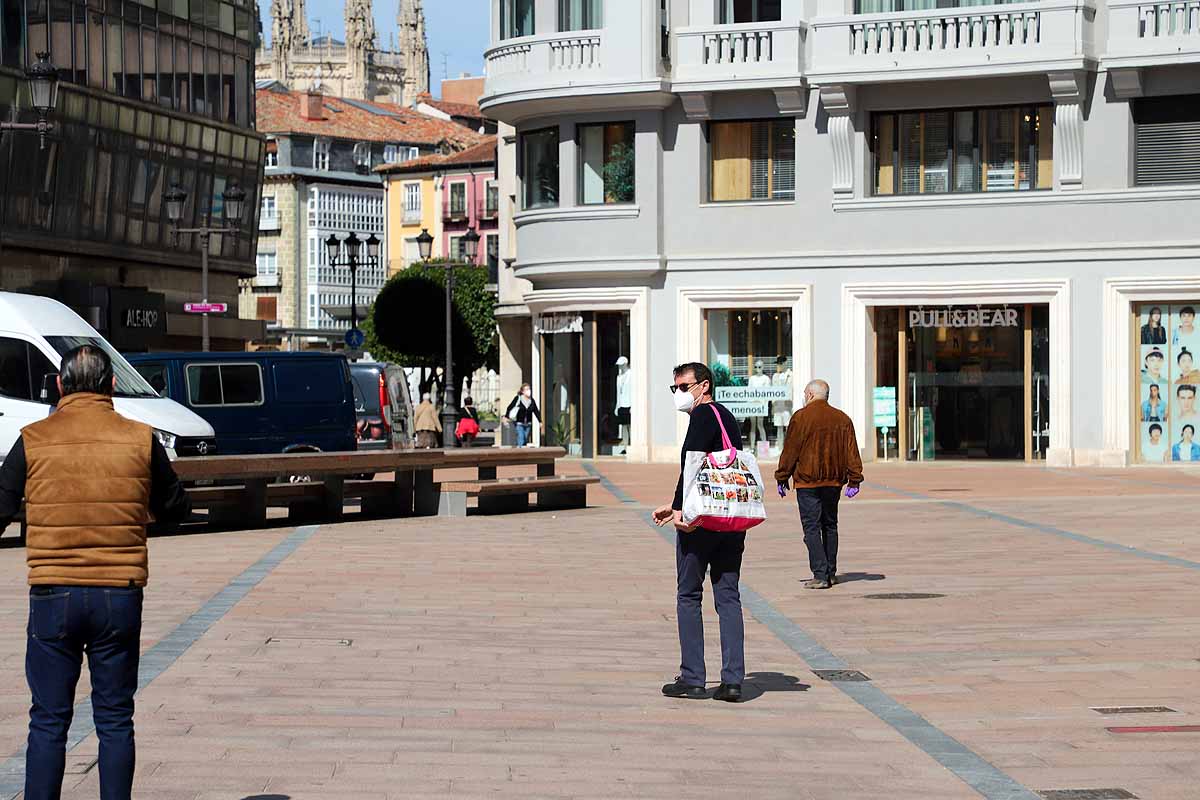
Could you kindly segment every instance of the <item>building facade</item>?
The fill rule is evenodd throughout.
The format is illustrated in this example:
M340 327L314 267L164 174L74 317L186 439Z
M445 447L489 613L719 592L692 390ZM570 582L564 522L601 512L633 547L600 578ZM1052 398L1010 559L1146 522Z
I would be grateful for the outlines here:
M249 208L240 236L216 235L210 240L210 300L236 306L238 280L253 273L263 140L255 130L252 54L257 10L249 0L213 2L105 3L94 0L65 0L53 4L6 0L0 13L0 116L31 122L22 70L45 51L59 70L61 86L45 150L35 135L5 131L0 139L0 290L40 293L68 303L121 350L200 349L200 317L184 313L184 303L201 300L200 237L172 237L162 196L175 184L189 193L182 228L222 224L222 192L236 182L246 191ZM242 349L263 327L230 314L210 316L213 349Z
M397 105L326 96L313 92L294 92L274 82L258 91L259 129L268 135L256 275L242 286L240 315L267 323L267 335L256 344L291 349L328 348L340 342L350 325L354 303L361 321L388 275L388 229L383 182L375 168L452 152L475 145L482 138L459 125L427 117ZM361 261L353 281L349 265L331 266L324 243L331 234L343 238L354 232L361 240L373 235L383 241L379 263Z
M1197 235L1182 223L1200 212L1200 27L1183 3L1076 0L987 5L874 0L661 0L657 2L493 0L493 47L488 50L484 112L515 127L516 261L503 306L529 308L531 376L552 429L593 453L623 451L636 460L674 460L685 420L672 409L666 388L675 363L698 360L713 366L722 398L742 420L747 441L769 456L810 378L829 379L835 401L851 414L868 458L1039 458L1056 465L1159 463L1200 458L1193 425L1200 372L1194 368L1193 331L1200 290Z
M297 91L316 89L334 96L363 100L377 100L409 106L416 102L418 95L429 92L429 65L422 0L400 0L397 18L398 43L393 33L386 49L379 48L371 0L349 0L344 4L345 42L328 35L314 35L308 23L304 0L271 0L271 44L259 47L255 54L255 76L260 81L276 80Z

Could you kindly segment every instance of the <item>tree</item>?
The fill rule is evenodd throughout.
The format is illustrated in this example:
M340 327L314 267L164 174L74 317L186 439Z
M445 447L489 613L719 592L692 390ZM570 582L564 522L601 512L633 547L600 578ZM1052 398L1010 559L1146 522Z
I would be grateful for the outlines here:
M375 357L410 367L436 368L445 365L445 259L413 265L391 277L381 290L362 327L366 338L366 347ZM487 273L485 268L456 264L452 317L454 369L458 377L465 378L482 366L492 366L498 363L497 329L494 316L495 296L486 289Z

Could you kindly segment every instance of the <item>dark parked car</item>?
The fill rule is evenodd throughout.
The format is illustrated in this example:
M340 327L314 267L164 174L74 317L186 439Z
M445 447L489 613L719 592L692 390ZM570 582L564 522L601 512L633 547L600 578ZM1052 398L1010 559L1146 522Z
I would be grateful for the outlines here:
M357 436L354 389L349 364L344 356L325 353L259 351L252 353L168 353L128 355L128 360L159 393L179 402L209 422L216 432L218 452L224 455L356 450Z
M413 443L412 418L413 414L406 375L401 367L393 364L366 362L357 362L350 365L351 375L354 382L357 422L358 450L388 449L412 449Z

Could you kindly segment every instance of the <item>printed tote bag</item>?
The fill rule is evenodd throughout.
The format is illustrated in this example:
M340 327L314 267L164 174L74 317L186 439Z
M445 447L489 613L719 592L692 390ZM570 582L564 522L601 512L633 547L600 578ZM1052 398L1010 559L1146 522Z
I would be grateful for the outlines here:
M682 517L690 525L698 525L705 529L723 532L741 532L759 524L766 519L764 486L757 460L751 453L734 449L717 408L710 406L718 421L721 431L724 450L713 453L690 451L686 454Z

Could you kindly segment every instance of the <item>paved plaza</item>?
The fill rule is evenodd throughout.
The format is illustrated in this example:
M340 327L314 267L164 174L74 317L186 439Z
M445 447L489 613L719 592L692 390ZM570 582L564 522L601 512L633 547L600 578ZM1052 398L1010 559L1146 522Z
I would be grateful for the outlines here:
M1022 465L869 465L863 494L842 506L842 583L830 591L804 591L807 563L794 504L773 499L770 520L749 534L742 578L747 618L747 703L664 699L658 689L676 675L673 545L646 521L649 509L669 498L676 473L669 467L565 461L561 472L590 470L603 477L588 510L446 520L361 521L245 532L187 534L153 540L143 639L143 686L137 698L138 766L134 796L155 800L494 797L888 799L1033 798L1055 789L1123 789L1094 797L1182 800L1200 795L1200 713L1200 536L1191 504L1200 502L1200 474L1173 470L1057 471ZM0 693L0 782L5 800L18 793L29 698L23 676L26 596L24 550L0 547L0 658L8 679ZM96 798L96 739L85 726L75 730L64 798ZM709 677L718 674L717 619L705 597ZM813 671L858 670L870 681L825 680ZM1099 713L1093 708L1166 706L1173 712Z

